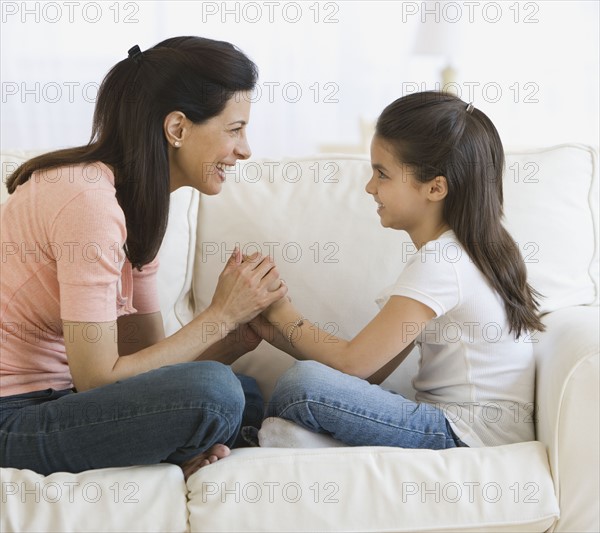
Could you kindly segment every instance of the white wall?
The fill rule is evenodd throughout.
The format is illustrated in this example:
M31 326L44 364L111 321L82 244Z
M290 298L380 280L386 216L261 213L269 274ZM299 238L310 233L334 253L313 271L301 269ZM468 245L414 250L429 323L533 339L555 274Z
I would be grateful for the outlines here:
M246 52L259 65L261 95L253 106L249 136L255 156L307 155L327 144L360 144L359 117L373 120L387 103L417 87L435 89L445 58L414 55L415 40L424 27L454 30L453 45L457 87L464 99L471 100L495 122L506 145L543 145L571 141L598 145L599 27L599 3L595 1L474 2L380 2L376 1L294 2L275 0L271 2L200 2L186 1L86 2L2 2L1 48L2 101L1 148L49 149L85 143L89 137L96 87L111 66L123 58L134 43L145 49L165 38L177 35L198 35L230 41Z

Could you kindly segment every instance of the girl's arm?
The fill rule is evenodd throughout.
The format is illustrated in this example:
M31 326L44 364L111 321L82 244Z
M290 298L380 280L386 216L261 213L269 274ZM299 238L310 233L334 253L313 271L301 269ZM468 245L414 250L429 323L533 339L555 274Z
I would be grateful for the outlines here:
M365 379L372 377L379 379L387 371L386 377L409 354L413 341L435 315L433 310L421 302L402 296L392 296L378 314L353 340L346 341L318 328L307 320L292 331L291 345L288 339L292 327L302 316L285 297L267 309L263 313L274 333L269 333L267 325L255 319L252 323L253 329L260 323L259 334L274 345L298 359L309 359L317 361L348 374ZM385 366L397 357L395 365Z

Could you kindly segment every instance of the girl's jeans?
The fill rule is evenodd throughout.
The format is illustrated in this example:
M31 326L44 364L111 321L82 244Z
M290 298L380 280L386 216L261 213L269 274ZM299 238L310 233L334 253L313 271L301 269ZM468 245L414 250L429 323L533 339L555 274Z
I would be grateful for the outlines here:
M314 361L302 361L297 363L279 379L267 409L267 416L284 418L315 432L329 434L339 441L351 446L385 446L409 448L441 449L466 446L453 432L442 411L433 405L413 402L396 393L381 388L357 377L350 376Z
M164 462L180 464L218 443L232 446L241 444L240 430L241 424L260 427L264 404L256 382L247 376L236 376L229 367L215 361L203 361L166 366L122 381L75 394L73 390L44 390L0 398L0 466L34 470L44 476L57 471L78 472L91 469L160 463Z

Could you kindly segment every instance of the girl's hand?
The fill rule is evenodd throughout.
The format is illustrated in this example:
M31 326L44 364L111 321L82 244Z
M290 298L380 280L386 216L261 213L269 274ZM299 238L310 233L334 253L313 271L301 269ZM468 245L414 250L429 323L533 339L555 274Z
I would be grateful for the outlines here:
M232 330L241 324L247 323L272 304L282 298L287 292L287 287L279 279L279 274L275 265L271 258L256 254L250 259L243 261L239 249L235 248L220 276L210 307L225 322L228 329Z

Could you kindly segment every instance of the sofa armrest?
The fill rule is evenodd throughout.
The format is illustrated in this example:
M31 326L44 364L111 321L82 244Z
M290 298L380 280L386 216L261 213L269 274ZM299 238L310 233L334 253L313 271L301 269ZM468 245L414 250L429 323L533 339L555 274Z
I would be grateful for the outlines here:
M534 349L536 364L537 439L546 445L561 512L561 516L554 531L600 531L599 425L600 415L599 402L599 308L592 306L578 306L558 310L542 317L547 330L536 335Z

